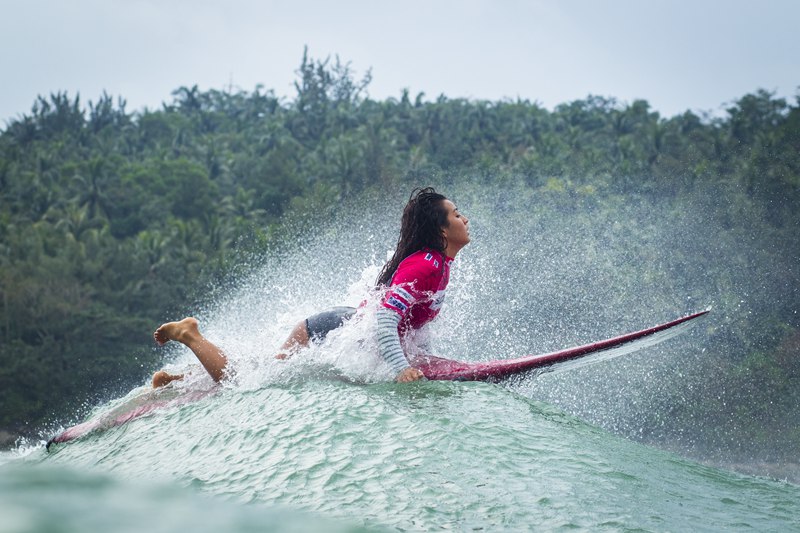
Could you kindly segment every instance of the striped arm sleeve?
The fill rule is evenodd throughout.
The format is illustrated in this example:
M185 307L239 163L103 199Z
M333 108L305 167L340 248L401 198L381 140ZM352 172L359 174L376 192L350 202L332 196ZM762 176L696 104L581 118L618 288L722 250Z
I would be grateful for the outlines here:
M410 366L404 354L400 341L398 330L398 325L401 319L400 315L394 311L386 308L380 308L377 312L377 317L376 334L379 353L395 372L399 373Z

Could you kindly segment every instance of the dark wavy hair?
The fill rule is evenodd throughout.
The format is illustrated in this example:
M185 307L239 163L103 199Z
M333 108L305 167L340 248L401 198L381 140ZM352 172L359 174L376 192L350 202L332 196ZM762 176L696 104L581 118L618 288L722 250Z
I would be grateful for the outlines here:
M423 248L430 248L444 254L446 243L441 230L448 226L447 211L443 203L446 197L436 192L432 186L423 188L415 188L412 192L403 212L400 233L394 255L384 266L377 280L377 286L385 286L389 284L400 263L406 258L415 252Z

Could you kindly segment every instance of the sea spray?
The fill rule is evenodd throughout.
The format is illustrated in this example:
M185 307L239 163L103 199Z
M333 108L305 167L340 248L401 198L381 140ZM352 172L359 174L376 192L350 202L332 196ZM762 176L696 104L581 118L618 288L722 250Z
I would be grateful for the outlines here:
M454 184L445 191L470 219L473 241L456 258L443 310L428 330L436 355L467 360L484 360L551 351L646 327L716 303L718 310L702 326L670 342L618 360L556 376L544 376L515 383L514 390L528 398L545 401L618 434L703 457L709 442L724 442L736 428L733 424L707 424L701 410L690 418L670 414L697 401L715 377L708 365L722 357L732 359L744 357L731 330L749 311L739 303L731 307L727 300L731 293L751 293L745 273L720 270L721 264L742 262L739 256L749 254L748 268L757 270L769 260L759 249L734 249L727 246L724 229L689 206L682 208L641 197L604 199L602 204L588 194L536 191L517 185L497 186ZM396 238L399 215L407 195L400 193L387 197L366 197L288 221L283 231L289 241L249 260L250 265L186 310L200 318L203 333L228 353L235 378L226 387L243 390L334 374L355 383L369 383L390 378L376 358L368 315L344 328L324 344L305 350L288 362L273 360L275 352L297 322L332 305L356 305L368 298L378 271ZM192 372L190 379L208 379L187 349L174 344L165 351L169 369ZM761 295L762 300L780 297L772 289Z

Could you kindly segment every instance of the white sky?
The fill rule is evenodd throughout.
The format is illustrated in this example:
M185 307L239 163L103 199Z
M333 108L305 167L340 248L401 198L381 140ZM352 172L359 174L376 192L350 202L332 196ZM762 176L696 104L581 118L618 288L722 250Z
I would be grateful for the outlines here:
M203 90L232 86L251 91L259 83L287 98L294 98L293 82L306 44L313 59L337 55L361 76L370 67L374 76L368 94L377 99L399 96L403 87L432 101L439 95L493 100L521 97L550 107L592 94L615 97L624 103L642 97L666 117L688 110L719 112L724 104L762 87L794 101L800 86L800 0L411 0L387 2L376 0L285 1L251 0L0 0L0 129L12 118L28 113L37 95L63 90L80 94L83 102L96 99L103 91L126 98L129 110L160 107L177 87L197 84Z

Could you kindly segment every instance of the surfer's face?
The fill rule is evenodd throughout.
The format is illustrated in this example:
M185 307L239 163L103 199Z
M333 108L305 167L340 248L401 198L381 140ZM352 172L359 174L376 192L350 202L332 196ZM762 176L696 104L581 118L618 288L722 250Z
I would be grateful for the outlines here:
M447 226L443 227L442 232L448 247L454 247L458 250L470 242L469 230L467 217L461 214L453 202L449 200L443 200L443 205L447 212Z

